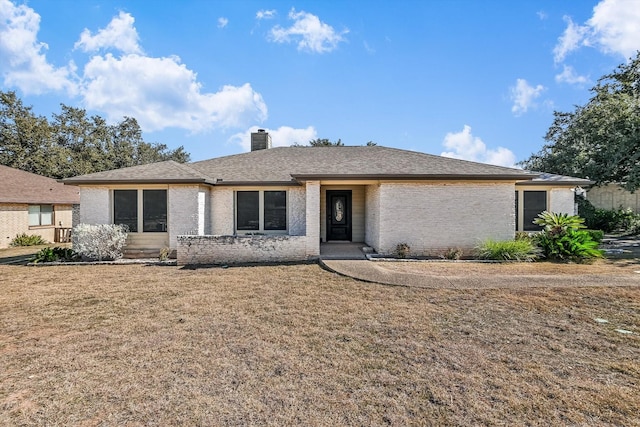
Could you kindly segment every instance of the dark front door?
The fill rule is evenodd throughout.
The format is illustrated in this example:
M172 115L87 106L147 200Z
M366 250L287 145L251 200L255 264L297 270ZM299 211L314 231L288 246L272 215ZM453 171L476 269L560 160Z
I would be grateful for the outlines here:
M352 238L352 223L351 206L352 196L351 191L341 190L327 190L327 240L341 240L350 241Z

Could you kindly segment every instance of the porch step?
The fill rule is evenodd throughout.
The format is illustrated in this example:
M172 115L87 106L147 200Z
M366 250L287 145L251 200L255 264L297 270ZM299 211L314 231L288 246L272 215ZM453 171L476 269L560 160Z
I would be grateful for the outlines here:
M123 254L123 258L129 259L152 258L158 258L160 250L152 248L151 249L147 248L125 248Z

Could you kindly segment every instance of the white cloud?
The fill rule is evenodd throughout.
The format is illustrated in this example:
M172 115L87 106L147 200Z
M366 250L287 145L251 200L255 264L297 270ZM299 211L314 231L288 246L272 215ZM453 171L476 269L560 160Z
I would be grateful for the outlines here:
M0 0L0 73L4 78L4 85L16 87L26 94L39 94L51 91L66 91L70 94L75 94L76 86L72 78L75 69L73 64L58 68L48 63L44 52L48 49L47 45L37 40L37 35L40 25L40 15L25 5L16 6L8 0Z
M8 0L0 0L0 72L4 79L4 85L17 87L26 94L36 94L65 90L72 96L78 96L84 107L104 114L109 121L121 120L123 116L135 117L144 131L152 131L172 127L198 132L219 128L245 127L251 123L264 121L267 116L267 107L261 95L247 83L241 86L224 86L216 92L204 92L194 71L190 70L176 57L149 57L142 54L132 16L122 12L112 20L106 28L100 30L93 36L89 30L84 30L75 46L83 51L94 51L106 48L115 48L126 53L118 58L110 53L90 57L78 75L75 64L70 63L65 67L57 68L48 63L43 52L48 47L37 40L41 17L32 9L24 5L16 6Z
M294 20L294 24L288 28L284 28L280 26L275 26L270 33L270 39L275 42L280 43L287 43L293 40L298 40L298 50L319 53L331 52L336 49L339 43L345 41L343 35L349 33L348 28L340 32L336 32L333 27L320 21L318 17L312 14L302 11L297 13L293 8L288 15L289 19Z
M540 20L546 20L548 18L548 14L545 11L541 10L541 11L536 12L536 14Z
M593 8L593 16L583 25L577 25L568 17L563 17L567 23L567 27L554 49L554 61L558 63L563 61L567 54L583 46L590 46L598 49L603 53L623 56L627 59L634 55L636 51L640 49L640 5L638 1L624 0L602 0Z
M553 51L554 55L554 62L559 63L564 60L567 54L577 49L583 44L587 43L586 36L588 32L588 28L583 26L577 25L572 21L570 17L566 16L563 18L567 23L567 27L562 35L558 40L558 44L555 46Z
M517 117L528 111L528 109L536 105L535 101L545 89L541 84L534 87L529 85L525 79L517 79L515 86L510 88L511 99L514 103L512 107L512 111Z
M555 78L556 82L561 83L584 85L589 81L587 77L579 75L574 70L572 66L563 65L563 69L562 73L556 75Z
M225 28L228 24L229 20L225 17L221 17L216 21L218 22L217 27L220 28Z
M102 49L107 49L114 48L126 54L134 53L139 54L143 52L139 45L139 37L134 26L135 19L128 13L120 12L118 16L113 18L106 28L100 30L93 36L90 30L85 28L81 34L79 40L74 44L74 49L80 49L85 52L93 52Z
M501 166L511 167L515 167L516 158L513 152L506 148L502 147L495 149L488 149L485 143L478 137L472 135L470 126L464 125L463 131L456 133L447 133L443 141L444 147L450 151L441 152L441 156L453 158L473 161Z
M248 83L240 87L224 86L218 93L203 93L196 77L196 73L188 69L177 57L161 58L153 58L132 54L117 58L108 53L105 57L95 55L85 67L84 72L85 83L83 91L84 102L87 108L105 112L111 120L116 120L125 115L136 117L144 131L151 131L171 127L182 128L197 132L219 127L245 126L248 122L265 120L267 113L267 108L260 94L254 91Z
M307 145L308 141L312 140L317 138L317 131L312 125L304 129L298 129L287 126L282 126L277 129L269 129L263 128L270 134L272 141L272 147L285 146L290 146L294 144ZM250 151L251 147L251 133L256 131L260 128L257 126L253 126L245 131L234 135L229 140L229 142L240 145L246 151Z
M256 19L260 20L265 19L271 19L275 17L276 15L276 10L261 10L256 13Z
M592 30L593 34L593 38L604 52L610 54L619 54L627 58L631 57L638 50L640 50L640 5L638 1L620 0L604 0L594 7L594 13L591 19L587 23Z

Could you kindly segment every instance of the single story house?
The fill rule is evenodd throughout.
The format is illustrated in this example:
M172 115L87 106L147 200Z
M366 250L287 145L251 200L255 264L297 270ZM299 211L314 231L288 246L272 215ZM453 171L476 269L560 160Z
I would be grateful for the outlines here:
M177 251L178 264L302 260L320 256L322 243L337 241L360 242L383 254L393 254L398 244L406 243L415 255L435 255L454 247L469 251L484 239L512 239L516 231L532 229L531 219L544 209L574 214L573 188L582 181L557 179L545 180L542 175L521 170L378 146L302 147L272 147L267 131L252 133L252 152L184 164L168 161L68 178L64 182L81 188L81 223L126 223L130 229L128 249L145 251L167 248Z
M0 187L0 248L6 248L16 236L24 233L30 235L39 235L45 240L51 242L67 241L69 237L69 232L79 219L79 213L80 191L78 187L65 185L53 179L5 166L0 165L0 181L5 183Z

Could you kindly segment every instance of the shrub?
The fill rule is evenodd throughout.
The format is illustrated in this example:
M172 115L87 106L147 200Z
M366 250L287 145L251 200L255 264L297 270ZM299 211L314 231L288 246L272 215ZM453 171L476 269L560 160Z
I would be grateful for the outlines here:
M619 232L631 234L640 234L640 214L635 213L630 209L625 209L621 207L616 210L609 210L596 208L587 200L582 197L577 197L579 215L585 219L585 224L589 229L600 230L606 233L618 231Z
M451 260L458 260L462 257L463 253L463 250L459 248L448 248L442 255L443 260L444 259Z
M503 241L497 241L489 239L483 242L476 248L477 254L480 259L521 261L531 262L536 260L538 256L539 250L529 239L522 239Z
M410 251L410 246L406 243L400 243L396 245L396 250L395 252L397 257L403 259L407 257L409 255Z
M30 246L47 244L48 242L38 235L30 235L23 233L18 235L10 242L10 246L14 247L23 246Z
M122 257L122 252L126 241L128 229L125 225L103 224L98 225L80 224L73 228L72 237L72 244L75 251L85 260L114 260Z
M590 234L591 239L597 242L597 243L601 243L604 237L604 233L602 230L598 230L586 229L585 231Z
M602 257L602 251L598 250L598 242L592 239L591 234L585 230L584 219L579 217L561 213L553 213L545 211L538 215L534 222L539 225L543 226L543 231L535 235L535 240L545 257L552 260L572 260L579 261L594 258Z
M78 259L78 255L70 248L56 247L52 248L50 247L46 247L37 252L31 260L31 262L36 263L44 262L45 263L49 262L64 261L74 261Z

